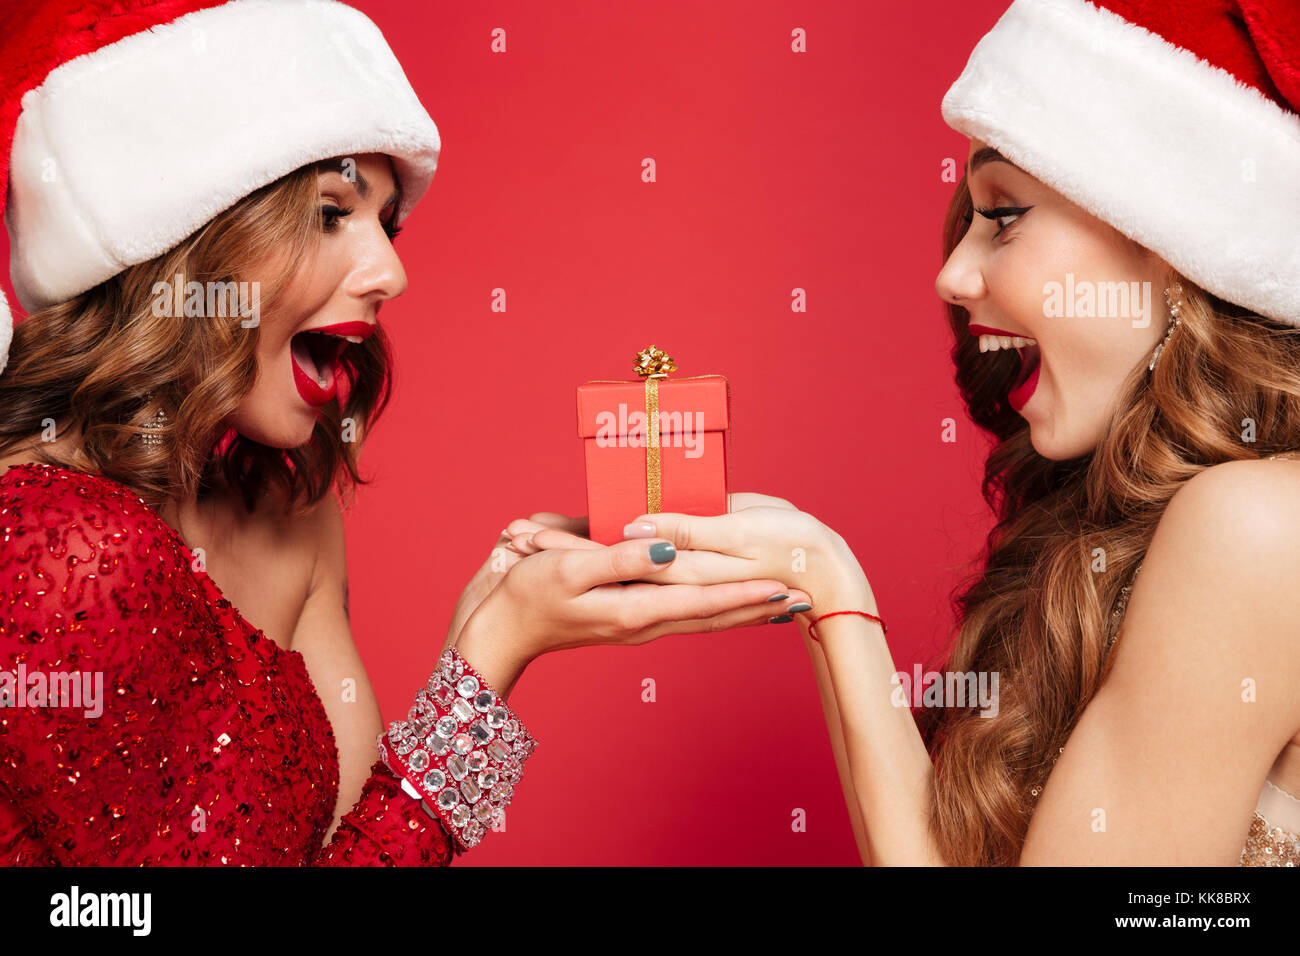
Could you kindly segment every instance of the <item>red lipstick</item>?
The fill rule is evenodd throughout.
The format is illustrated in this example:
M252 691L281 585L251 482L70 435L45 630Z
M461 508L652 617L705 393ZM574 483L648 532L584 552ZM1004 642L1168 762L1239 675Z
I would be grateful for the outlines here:
M1033 338L1017 332L1011 332L973 323L968 326L969 332L975 336L986 334L1012 337Z
M1024 381L1016 385L1009 391L1008 398L1009 402L1015 411L1020 412L1025 406L1035 392L1038 381L1041 364L1041 359L1034 366Z
M323 332L343 336L352 335L365 339L371 336L376 328L373 324L362 321L350 321L331 325L309 329L304 331Z
M338 363L334 362L324 371L325 386L321 385L315 377L302 368L296 355L291 360L295 384L300 395L308 404L319 407L328 403L335 396L339 372Z

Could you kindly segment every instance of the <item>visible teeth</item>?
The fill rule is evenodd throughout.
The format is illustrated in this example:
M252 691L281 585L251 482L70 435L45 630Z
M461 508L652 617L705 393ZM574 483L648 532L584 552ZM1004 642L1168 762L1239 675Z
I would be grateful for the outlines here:
M1002 336L982 333L979 337L980 352L994 351L1004 348L1019 348L1037 344L1036 340L1031 338L1015 336Z
M322 330L306 330L313 331L326 336L345 340L350 343L357 344L363 342L363 337L355 335L340 335L333 332Z

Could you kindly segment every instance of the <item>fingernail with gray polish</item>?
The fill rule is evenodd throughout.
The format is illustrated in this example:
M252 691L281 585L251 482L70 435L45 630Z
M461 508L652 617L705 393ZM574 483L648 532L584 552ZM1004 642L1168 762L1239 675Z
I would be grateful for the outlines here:
M786 610L787 614L801 613L811 610L812 605L802 602L801 602L790 606Z
M649 547L648 553L651 559L654 563L661 564L669 562L673 560L676 554L674 545L669 542L659 542Z
M777 624L778 623L789 623L794 619L788 614L783 614L769 618L769 623Z
M788 599L789 595L784 593L779 593L773 595L767 599L767 603L771 603L783 600Z

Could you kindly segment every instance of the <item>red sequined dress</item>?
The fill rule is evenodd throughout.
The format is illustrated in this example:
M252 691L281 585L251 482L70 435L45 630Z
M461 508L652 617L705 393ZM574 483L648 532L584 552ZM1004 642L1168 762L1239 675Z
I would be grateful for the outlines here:
M11 692L0 691L0 863L43 865L445 865L463 848L382 763L376 762L359 799L324 845L338 799L339 763L333 731L300 653L284 650L248 623L202 570L177 533L128 488L107 478L43 464L19 464L0 475L0 672Z

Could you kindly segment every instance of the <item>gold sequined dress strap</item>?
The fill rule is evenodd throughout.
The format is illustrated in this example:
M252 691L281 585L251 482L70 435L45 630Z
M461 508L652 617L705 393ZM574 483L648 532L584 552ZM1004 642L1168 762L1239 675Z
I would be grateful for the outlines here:
M1134 584L1142 565L1140 561L1133 571L1127 583L1122 589L1118 598L1109 623L1107 645L1106 650L1108 654L1116 640L1120 627L1124 618Z
M1293 867L1300 866L1300 800L1286 790L1266 779L1239 860L1239 866L1278 866Z

